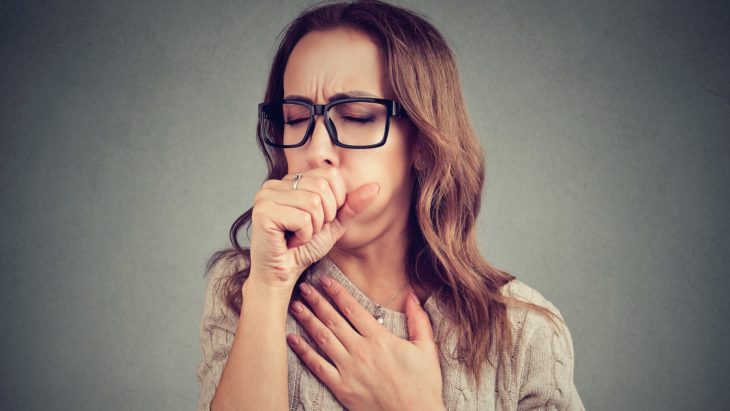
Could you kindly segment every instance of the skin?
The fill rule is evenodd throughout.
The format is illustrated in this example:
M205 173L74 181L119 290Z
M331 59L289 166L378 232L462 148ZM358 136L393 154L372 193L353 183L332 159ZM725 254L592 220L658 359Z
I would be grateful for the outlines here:
M288 243L289 247L302 244L340 219L335 217L348 210L343 193L360 192L363 186L375 181L380 189L366 207L357 209L357 193L352 200L357 213L350 213L346 229L336 230L338 237L328 254L355 285L374 301L382 303L408 283L405 269L407 238L406 227L415 177L412 171L416 130L406 118L392 117L388 139L385 145L374 149L356 150L339 147L332 143L321 116L317 116L313 135L303 147L285 149L289 174L304 172L299 188L320 194L320 205L300 206L312 215L311 235L306 234ZM313 288L304 286L302 290L307 305L294 303L291 311L335 364L328 363L301 339L292 334L286 337L292 348L343 404L350 409L400 409L407 403L417 409L442 409L440 365L428 315L419 304L427 298L426 292L416 285L412 285L398 295L387 307L407 314L410 342L400 339L385 329L342 287L334 280L334 286L325 288L355 327L351 326ZM377 97L393 99L394 95L386 76L383 56L377 44L365 34L349 29L310 32L297 43L288 61L284 76L284 96L304 96L319 104L324 104L336 93L362 91ZM281 191L291 190L290 182Z
M288 358L285 340L288 305L297 280L305 269L328 254L358 287L376 302L384 301L405 283L405 226L413 179L411 171L414 130L407 120L394 118L386 146L369 150L349 150L333 146L323 127L319 117L312 139L303 147L285 151L291 172L301 172L303 176L294 190L291 173L283 178L266 180L255 196L251 217L250 273L242 288L242 310L232 347L210 409L287 409ZM385 329L344 289L335 287L327 290L352 326L314 291L308 294L305 286L302 292L309 308L291 311L334 363L327 362L297 336L291 335L286 338L292 349L348 409L402 409L405 404L414 409L444 409L441 400L442 383L438 353L428 316L415 297L408 301L408 290L385 307L406 313L409 341L400 339ZM295 48L285 76L285 91L322 104L337 93L359 89L380 97L393 98L385 80L381 56L375 44L366 36L346 29L306 35Z
M320 294L312 287L302 284L302 293L311 310L303 304L293 303L292 312L331 360L333 364L325 360L305 342L292 333L286 338L292 348L312 372L332 391L335 396L348 410L402 410L407 405L408 409L445 410L441 399L442 383L437 347L434 340L429 318L417 301L415 294L409 294L406 304L406 310L409 341L402 340L384 328L336 281L323 276L321 281L326 291L355 327L350 326Z
M355 150L338 147L332 143L323 122L323 117L317 116L312 136L304 146L284 150L290 174L320 168L334 167L338 170L344 184L345 191L349 192L368 182L377 182L381 189L371 204L359 215L330 251L329 256L365 294L375 301L385 301L407 283L405 266L407 238L406 227L415 177L412 172L416 129L406 118L392 117L387 141L384 146L372 149ZM386 77L384 61L379 47L366 35L348 28L321 32L310 32L299 41L290 56L284 75L284 96L296 95L307 97L319 104L325 104L334 93L358 90L383 98L394 99L394 94ZM388 307L400 312L404 312L407 293L402 293ZM422 303L428 298L427 292L417 287L407 289L415 291Z

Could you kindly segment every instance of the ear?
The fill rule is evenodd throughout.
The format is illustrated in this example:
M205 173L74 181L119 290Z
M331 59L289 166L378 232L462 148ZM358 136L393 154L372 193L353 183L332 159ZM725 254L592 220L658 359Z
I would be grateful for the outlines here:
M424 160L419 156L420 157L415 160L415 167L418 171L422 171L423 170L426 168L426 164Z
M412 158L413 166L414 166L416 170L422 170L424 165L423 161L420 147L414 147L412 153Z

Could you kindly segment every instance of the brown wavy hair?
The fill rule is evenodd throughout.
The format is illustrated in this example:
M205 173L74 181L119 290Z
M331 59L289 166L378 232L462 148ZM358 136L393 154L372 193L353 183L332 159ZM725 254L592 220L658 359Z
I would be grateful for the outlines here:
M469 119L463 98L457 66L452 52L439 31L422 16L412 11L375 0L317 4L305 10L282 31L283 36L273 59L264 101L283 99L283 74L289 57L296 43L310 31L349 28L361 31L377 41L384 55L391 87L418 131L417 141L425 167L413 169L417 176L413 189L410 218L410 242L407 253L407 277L428 289L446 318L446 338L453 332L457 337L456 352L449 354L463 363L479 385L481 368L489 359L489 353L495 345L498 352L510 352L513 343L510 323L507 313L508 304L536 310L555 322L559 317L546 308L504 295L499 290L516 277L492 266L480 255L475 236L475 230L485 174L485 158ZM226 279L227 284L223 288L228 306L240 315L242 286L249 273L250 249L241 247L237 240L238 231L244 224L251 225L252 207L233 222L229 235L232 247L217 252L208 260L207 271L222 260L235 264L234 274ZM266 145L257 126L257 140L268 167L268 179L281 179L287 174L287 164L282 149ZM298 282L304 281L317 262L302 273ZM298 298L298 287L294 287L292 300Z

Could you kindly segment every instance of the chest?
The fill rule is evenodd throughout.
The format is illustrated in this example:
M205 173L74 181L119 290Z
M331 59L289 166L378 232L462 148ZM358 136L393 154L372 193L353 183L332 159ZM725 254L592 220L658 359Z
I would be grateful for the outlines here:
M441 359L442 379L442 400L447 410L497 410L496 401L495 386L499 383L496 372L490 367L484 368L493 370L483 372L481 385L478 390L462 364L457 361ZM341 410L345 409L329 389L308 368L300 359L295 352L288 348L287 358L288 364L288 382L290 411ZM294 318L289 316L287 320L287 333L295 333L301 336L312 347L322 354L316 344L311 341L306 332Z

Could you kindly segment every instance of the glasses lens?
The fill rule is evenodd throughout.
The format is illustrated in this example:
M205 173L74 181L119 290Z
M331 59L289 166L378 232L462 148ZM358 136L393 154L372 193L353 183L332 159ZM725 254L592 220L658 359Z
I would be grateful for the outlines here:
M369 102L346 102L331 106L328 115L336 131L337 139L344 144L356 146L365 146L378 144L384 139L387 119L387 108L384 104Z
M293 103L272 103L264 106L261 127L266 140L277 145L296 145L302 141L308 127L310 115L310 108L304 105Z
M367 146L379 144L385 138L387 119L387 108L384 104L369 102L346 102L336 104L330 107L328 115L335 132L335 137L343 144L354 146ZM263 107L262 114L261 129L266 140L270 143L281 146L291 146L299 144L305 138L311 117L310 107L305 105L293 103L270 103Z

